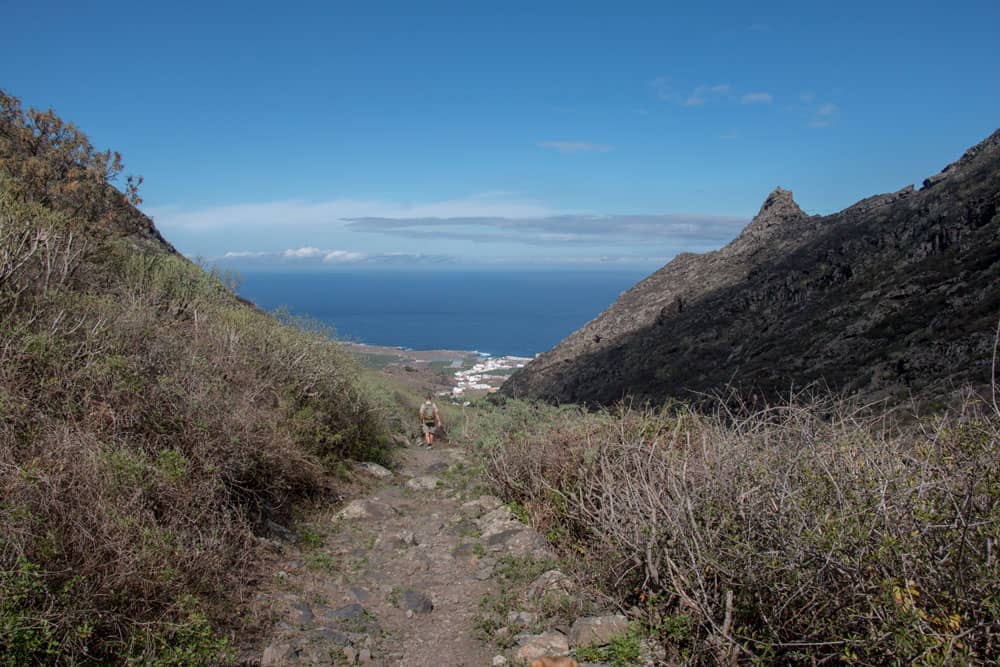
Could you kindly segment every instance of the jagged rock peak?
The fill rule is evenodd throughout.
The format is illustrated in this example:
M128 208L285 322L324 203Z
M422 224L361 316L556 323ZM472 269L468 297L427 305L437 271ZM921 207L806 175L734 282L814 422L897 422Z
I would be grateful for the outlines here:
M794 200L792 191L783 189L779 186L772 192L768 196L762 205L755 219L756 220L763 217L779 217L783 218L805 216L805 214Z
M790 190L777 187L765 200L758 213L744 230L742 235L758 235L766 230L776 227L790 221L806 219L807 215L796 203Z

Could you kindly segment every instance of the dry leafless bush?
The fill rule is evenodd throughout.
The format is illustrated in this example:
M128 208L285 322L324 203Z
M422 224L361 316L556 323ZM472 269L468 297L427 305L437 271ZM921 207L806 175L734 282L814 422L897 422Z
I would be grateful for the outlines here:
M547 430L525 437L514 432L505 443L487 450L490 476L507 497L523 502L546 530L623 604L645 606L655 631L694 661L856 662L861 664L958 663L987 660L998 655L999 570L995 551L1000 529L1000 421L983 402L972 398L958 414L899 425L888 411L855 408L836 402L778 406L749 413L707 415L684 411L622 410L615 414L561 414Z

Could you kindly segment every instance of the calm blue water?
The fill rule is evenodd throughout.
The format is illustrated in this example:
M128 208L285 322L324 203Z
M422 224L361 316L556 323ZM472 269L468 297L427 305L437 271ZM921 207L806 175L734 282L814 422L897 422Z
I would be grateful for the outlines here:
M359 271L355 273L312 272L308 273L241 272L240 294L268 311L285 305L293 314L308 315L334 327L340 339L379 345L400 346L415 349L443 349L476 350L492 354L529 356L547 350L609 306L619 294L649 274L645 271L462 271L453 269L437 271Z

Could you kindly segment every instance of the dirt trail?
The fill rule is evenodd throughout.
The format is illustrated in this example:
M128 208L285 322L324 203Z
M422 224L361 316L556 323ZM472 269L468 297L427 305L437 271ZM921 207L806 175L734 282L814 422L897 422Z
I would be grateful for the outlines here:
M474 620L484 593L496 594L500 584L491 577L498 558L505 554L546 556L544 541L532 530L516 522L496 499L479 495L476 473L462 450L446 446L428 450L412 446L402 451L400 468L390 477L377 482L370 493L325 516L316 517L295 545L288 545L271 587L257 596L257 606L277 622L258 660L266 667L315 664L332 665L365 664L386 667L479 667L491 665L497 651L475 637ZM371 473L385 473L376 466Z

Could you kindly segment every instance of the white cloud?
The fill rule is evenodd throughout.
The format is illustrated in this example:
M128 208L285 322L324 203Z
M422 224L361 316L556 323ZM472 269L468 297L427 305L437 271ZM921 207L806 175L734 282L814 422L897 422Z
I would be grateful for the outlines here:
M531 245L581 245L599 248L611 245L647 244L651 242L678 242L710 245L729 240L748 222L743 218L723 216L671 214L627 215L565 215L531 219L482 218L422 219L392 219L362 218L351 222L349 227L352 231L402 237L411 240L457 240L483 243L508 242Z
M813 116L809 123L809 127L816 128L823 128L831 126L835 121L839 113L839 109L832 103L827 103L819 107Z
M231 251L225 253L224 258L234 259L245 258L252 258L264 256L269 253L264 252L244 251Z
M816 99L816 95L811 92L805 92L799 95L801 102L808 104L812 104Z
M303 247L296 249L288 249L283 252L284 257L296 259L315 258L325 253L316 247Z
M537 143L539 147L553 149L561 153L568 154L591 152L608 152L614 150L614 146L593 143L589 142L567 141L545 141Z
M246 230L255 228L278 229L285 227L315 227L327 229L343 228L345 220L368 217L387 218L478 217L535 218L565 213L542 204L517 198L510 193L498 192L486 192L462 198L425 202L397 202L373 200L340 199L318 202L292 200L213 206L187 210L170 207L156 208L147 210L161 230L169 234L178 230L184 231L233 229Z
M229 251L217 260L224 261L229 260L235 263L251 265L274 265L319 266L323 264L355 264L359 263L374 264L439 264L454 261L451 257L443 255L433 255L418 253L390 252L370 254L354 251L331 249L323 250L311 247L273 251Z
M366 255L362 253L339 250L336 250L325 253L323 260L326 263L349 263L361 261L366 259ZM399 253L391 253L395 255Z
M773 96L766 92L754 92L752 93L748 93L742 96L741 101L742 104L771 104L773 101Z

